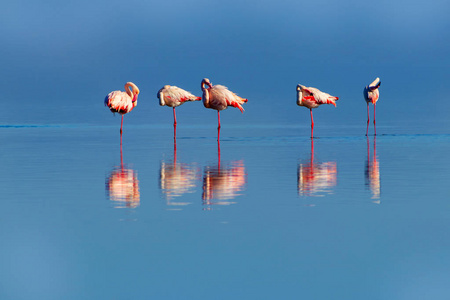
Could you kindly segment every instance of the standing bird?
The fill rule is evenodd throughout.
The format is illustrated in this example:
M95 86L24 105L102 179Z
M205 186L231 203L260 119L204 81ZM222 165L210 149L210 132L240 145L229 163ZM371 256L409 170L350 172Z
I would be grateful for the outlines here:
M313 133L314 125L312 109L317 107L323 104L331 104L336 107L335 101L340 98L332 96L331 95L323 92L315 88L310 87L306 87L302 85L298 84L297 87L297 105L306 107L310 109L311 121L311 138L313 138Z
M225 109L229 106L235 107L239 109L243 114L244 108L240 105L249 101L246 99L242 98L230 91L229 91L227 87L220 85L215 85L213 86L207 78L204 78L201 83L201 88L203 92L203 96L202 97L204 106L207 108L214 109L218 111L218 130L221 126L220 121L220 111Z
M376 106L376 101L377 103L379 97L379 93L378 88L380 87L381 83L380 79L377 77L371 84L365 87L363 92L365 100L367 104L367 112L368 118L367 123L366 136L368 135L369 121L370 121L369 112L369 103L372 103L374 107L374 122L373 120L374 128L374 133L376 136L376 122L375 118Z
M198 101L202 99L201 97L197 97L187 91L182 89L175 86L166 85L158 91L157 96L159 98L161 107L165 105L173 108L174 126L176 126L177 122L176 117L175 108L188 101Z
M120 113L122 117L121 124L120 132L122 135L123 119L123 115L131 111L137 104L137 100L139 92L140 92L138 88L135 84L131 82L127 82L125 85L126 92L120 91L114 91L108 94L105 98L105 106L108 106L112 113Z

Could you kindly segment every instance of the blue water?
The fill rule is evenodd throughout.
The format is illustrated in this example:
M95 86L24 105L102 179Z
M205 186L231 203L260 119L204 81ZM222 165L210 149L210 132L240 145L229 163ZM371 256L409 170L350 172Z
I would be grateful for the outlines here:
M395 128L379 127L377 137L363 135L365 128L338 128L311 141L307 126L222 126L218 145L215 123L210 126L178 126L175 145L172 126L125 126L121 145L118 126L41 126L13 125L0 128L2 171L0 175L1 204L0 225L0 294L3 299L213 299L445 299L450 293L446 278L450 276L449 201L450 134L397 134Z

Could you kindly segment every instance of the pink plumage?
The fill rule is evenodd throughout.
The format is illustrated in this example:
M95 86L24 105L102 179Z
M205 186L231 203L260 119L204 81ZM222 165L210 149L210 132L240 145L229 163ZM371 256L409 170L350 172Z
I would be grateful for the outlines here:
M222 127L221 126L220 121L220 111L225 109L229 107L229 106L237 108L243 113L244 109L241 105L249 101L247 99L243 98L228 90L228 88L224 86L220 85L215 85L213 86L207 78L204 78L201 83L201 88L203 92L203 96L202 97L204 106L207 108L214 109L218 111L218 128Z
M175 109L176 107L181 105L189 101L198 101L202 99L201 97L198 97L187 91L175 86L166 85L158 91L157 96L159 99L161 106L168 106L173 108L174 122L174 127L177 123Z
M327 93L323 92L316 88L310 87L306 87L302 85L298 84L297 87L297 105L306 107L310 109L311 121L311 138L313 138L313 132L314 124L312 110L314 108L316 108L323 104L331 104L336 106L335 100L336 102L339 98L331 95Z
M125 85L126 92L120 91L114 91L108 94L105 98L105 106L108 106L112 113L118 113L122 116L120 133L122 133L123 121L123 115L131 111L137 104L137 100L139 92L140 92L138 88L135 84L131 82L127 82Z

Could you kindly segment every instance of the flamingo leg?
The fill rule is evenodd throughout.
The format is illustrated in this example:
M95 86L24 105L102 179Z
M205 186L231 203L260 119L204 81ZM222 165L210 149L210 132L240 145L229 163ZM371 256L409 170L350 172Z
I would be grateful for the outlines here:
M376 137L376 117L375 119L376 111L376 105L374 102L374 122L373 120L374 128L374 134Z
M120 134L122 134L123 130L122 131L123 125L123 115L121 116L122 118L121 119L121 123Z
M218 130L217 140L219 145L220 148L220 126L217 128Z
M176 136L176 126L174 126L174 166L176 166L177 158L177 151Z
M220 127L218 130L218 141L217 139L218 145L218 169L220 173L220 165L221 159L220 144L220 138L219 140L220 132Z
M370 119L369 112L369 104L367 101L367 117L368 117L367 121L366 136L368 136L368 131Z
M122 144L122 135L120 135L120 151L121 167L122 172L124 168L123 159Z
M174 124L174 148L176 152L176 127Z
M314 123L312 109L310 109L311 123L311 138L313 138L313 135Z
M174 121L174 126L178 125L177 124L176 115L175 111L175 107L173 107L173 111Z
M218 129L222 128L221 127L220 118L220 111L218 111Z

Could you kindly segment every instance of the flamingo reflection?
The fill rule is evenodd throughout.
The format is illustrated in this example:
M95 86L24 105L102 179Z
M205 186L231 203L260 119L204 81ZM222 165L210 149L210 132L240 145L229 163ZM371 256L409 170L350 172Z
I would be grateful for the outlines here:
M245 166L243 160L221 163L220 142L218 138L218 163L216 164L206 166L204 170L203 179L203 192L202 196L203 204L209 207L206 209L211 209L211 205L228 205L236 203L229 201L240 195L245 188L247 181L247 176ZM218 130L218 137L220 134L220 127Z
M368 136L367 139L367 158L365 166L365 183L369 188L372 194L372 199L375 199L374 202L379 204L381 202L379 201L381 190L380 177L379 164L378 159L376 153L376 139L374 136L373 145L373 154L371 159L370 152L370 144Z
M120 147L120 157L121 161L120 166L116 166L111 172L105 181L105 187L107 194L108 198L114 203L114 208L135 208L140 205L140 201L139 182L137 176L137 171L125 167L123 162L122 143L122 138L121 136Z
M176 206L181 206L191 204L187 202L174 201L174 199L183 195L183 194L195 192L196 182L199 177L199 171L195 164L191 164L181 163L177 161L176 129L174 126L174 149L173 160L166 162L162 159L160 167L160 176L159 185L164 197L167 201L167 205Z
M335 161L327 162L314 162L314 141L315 140L311 139L311 153L310 160L304 163L300 163L298 167L298 192L300 196L311 196L316 195L321 193L325 193L332 194L332 189L337 183L337 165Z

